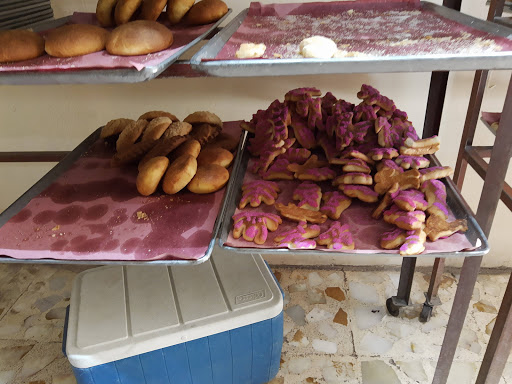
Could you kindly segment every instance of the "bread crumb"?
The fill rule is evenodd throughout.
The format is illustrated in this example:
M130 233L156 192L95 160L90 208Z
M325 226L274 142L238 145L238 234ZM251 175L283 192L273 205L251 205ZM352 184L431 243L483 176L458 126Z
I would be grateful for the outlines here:
M60 225L56 225L56 226L52 228L52 231L58 231L60 229Z
M149 220L149 219L148 215L145 212L139 211L136 212L137 215L137 219L140 220Z

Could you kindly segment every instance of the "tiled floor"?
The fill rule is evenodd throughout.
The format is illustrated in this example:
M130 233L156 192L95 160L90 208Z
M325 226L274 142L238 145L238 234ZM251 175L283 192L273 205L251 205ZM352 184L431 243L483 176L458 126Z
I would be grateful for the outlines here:
M275 272L285 292L285 308L284 339L281 370L271 384L360 383L368 384L409 383L429 383L432 379L458 277L446 273L439 293L444 305L437 307L430 322L422 325L417 319L428 283L425 273L417 272L413 286L412 300L416 305L404 311L398 319L387 315L384 304L386 298L396 293L399 273L394 271L318 270L275 268ZM86 267L37 265L0 264L0 383L61 384L75 383L69 364L61 351L61 345L65 308L68 304L72 278ZM474 292L470 310L448 383L460 384L473 383L488 340L491 326L509 275L481 274ZM512 384L512 363L509 363L501 384Z

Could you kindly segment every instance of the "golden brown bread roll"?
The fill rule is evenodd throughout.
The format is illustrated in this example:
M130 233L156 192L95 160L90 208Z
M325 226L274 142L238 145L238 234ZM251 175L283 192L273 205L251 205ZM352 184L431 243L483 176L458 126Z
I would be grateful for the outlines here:
M0 63L21 61L35 58L41 56L44 52L44 39L36 33L26 30L11 30L7 31L0 31Z
M172 24L176 24L182 20L185 15L190 9L194 4L195 0L168 0L167 5L167 15L169 20Z
M228 8L226 4L221 0L202 0L197 3L193 5L187 14L185 18L188 23L194 25L208 24L214 22L218 20L228 12Z
M106 27L110 27L114 26L115 22L114 17L114 11L118 0L99 0L97 4L96 11L96 16L98 21L101 26Z
M174 194L185 188L195 175L197 170L197 160L193 156L187 155L183 155L172 162L164 176L162 187L165 193L170 194Z
M229 151L225 149L218 147L214 147L210 148L206 148L202 150L199 154L197 158L198 164L200 166L210 164L216 164L226 168L230 165L234 158L233 154Z
M229 173L226 168L215 164L199 166L195 175L187 187L189 191L199 194L203 194L215 192L221 189L229 181Z
M73 24L60 27L53 30L48 33L45 38L45 50L49 55L61 58L79 56L100 51L104 49L109 33L107 30L97 26L86 24Z
M141 4L143 0L119 0L116 5L114 16L115 21L117 25L121 25L129 22Z
M158 187L159 184L169 165L169 160L165 157L154 157L140 170L136 180L136 186L139 193L144 196L148 196L154 193Z
M195 157L193 158L197 158L201 150L201 146L199 142L196 140L192 139L188 139L188 140L179 146L176 150L171 153L170 158L172 160L184 155L189 155Z
M112 31L106 45L106 49L110 54L126 56L141 55L160 51L166 49L172 45L173 39L173 34L168 28L158 22L145 20L138 20L121 25Z
M167 0L144 0L142 4L141 9L140 19L147 20L156 21L162 12L166 5Z

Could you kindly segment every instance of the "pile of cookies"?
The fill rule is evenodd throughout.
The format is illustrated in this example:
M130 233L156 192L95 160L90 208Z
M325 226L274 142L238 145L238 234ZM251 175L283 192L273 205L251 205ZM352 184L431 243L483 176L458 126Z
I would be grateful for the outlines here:
M381 235L380 246L385 249L398 249L401 255L414 255L424 251L427 238L431 241L467 230L466 220L448 221L449 215L444 184L439 179L450 176L453 170L449 167L430 167L430 162L426 155L434 154L441 147L438 136L420 140L406 113L396 108L394 102L369 85L363 85L357 95L361 102L356 105L336 97L329 92L322 97L320 90L313 88L301 88L287 92L284 102L276 100L265 110L258 111L249 122L242 123L243 128L255 135L249 140L248 149L252 156L250 171L257 175L256 180L244 186L238 212L233 218L234 222L233 236L260 244L265 242L269 231L277 230L283 218L300 223L293 233L280 234L275 239L277 245L292 248L314 248L320 244L335 249L354 249L354 243L348 227L338 221L353 199L376 205L372 217L377 220L381 219L396 226L395 230ZM272 180L297 180L304 181L293 191L293 198L299 203L275 204L279 186ZM274 206L278 214L246 209L247 201L253 208L262 203ZM329 219L334 220L326 232L321 234L318 225ZM330 181L329 190L320 186Z
M116 152L111 161L111 165L117 167L138 163L138 175L136 181L137 190L142 195L147 196L155 193L160 185L165 193L174 194L186 188L191 192L199 194L213 193L224 187L229 178L228 168L234 159L233 152L238 144L238 139L222 132L223 123L219 117L211 112L201 111L190 114L182 122L173 114L162 111L150 111L142 115L136 120L121 118L110 121L102 128L100 137L116 147Z

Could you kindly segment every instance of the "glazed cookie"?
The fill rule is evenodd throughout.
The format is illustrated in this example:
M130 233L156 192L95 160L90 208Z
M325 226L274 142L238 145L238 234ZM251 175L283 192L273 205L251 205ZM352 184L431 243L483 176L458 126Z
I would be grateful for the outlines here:
M336 221L331 224L331 225L327 231L319 235L318 239L316 241L318 245L325 245L328 249L347 250L353 250L355 247L354 241L351 234L349 230L349 226L346 224L342 226L340 222Z
M276 203L275 207L280 213L284 217L297 222L308 222L316 224L322 224L327 220L327 216L318 211L313 211L306 209L301 208L292 203L290 203L286 206L280 203Z
M298 207L315 211L319 211L320 207L320 203L322 196L321 188L317 185L311 182L305 182L302 183L294 190L292 199L299 201Z
M422 169L419 171L421 175L420 179L421 183L422 183L428 180L438 179L451 176L453 173L453 169L449 166L442 166L440 167L434 167L426 168Z
M333 220L338 220L343 212L351 205L351 199L342 193L336 191L332 192L327 192L323 194L322 199L325 202L319 210Z
M218 147L212 148L206 148L200 152L197 158L198 164L199 166L203 165L212 164L216 164L228 168L231 164L234 158L233 154L229 151L225 149Z
M290 164L288 160L284 159L277 159L268 169L267 171L262 173L261 175L264 180L293 180L294 176L293 172L289 171L287 167Z
M142 134L148 124L146 120L139 120L129 124L120 134L118 139L116 143L116 148L118 152L122 152L135 143Z
M130 119L122 118L118 118L120 119L115 119L108 122L102 129L99 137L104 139L108 137L114 136L119 134L130 124L135 122L134 120Z
M264 203L267 205L271 205L275 204L275 200L279 194L280 190L278 186L275 182L267 181L256 180L250 182L244 183L242 187L242 196L239 204L239 208L241 209L245 208L249 203L251 207L257 207Z
M426 222L425 231L428 237L432 241L436 241L440 238L448 237L459 231L464 232L468 229L467 225L467 221L464 219L459 219L452 222L449 222L436 215L430 215Z
M448 218L448 209L446 201L446 189L444 183L438 180L426 180L421 186L421 190L425 195L426 199L428 203L427 213L438 216L445 220L449 219Z
M169 160L165 157L155 157L148 162L139 172L136 181L136 186L139 193L144 196L148 196L154 193L158 187L159 184L169 165Z
M195 175L187 186L188 190L197 194L204 194L216 192L225 186L229 179L229 173L225 167L214 164L205 165L199 166Z
M284 246L288 247L290 249L312 249L316 248L316 244L315 240L311 240L312 238L317 237L320 233L320 227L317 225L312 225L308 227L306 223L299 223L296 228L285 232L275 237L274 241L281 247Z
M268 231L274 232L282 222L282 219L277 215L269 213L243 211L233 216L234 227L233 228L233 237L237 239L243 236L244 240L256 243L257 244L264 244L268 235Z
M430 161L424 157L420 156L415 156L399 155L395 160L396 164L400 165L403 169L411 169L409 168L419 169L427 167L430 165Z
M337 187L339 188L345 195L352 198L356 198L364 202L370 203L374 203L378 201L379 194L374 191L370 187L362 185L350 185L342 184Z
M197 160L193 156L187 155L183 155L172 162L167 171L164 177L162 186L165 193L170 194L174 194L180 191L186 187L194 177L198 168Z
M399 191L397 195L393 199L394 204L400 209L409 212L417 210L424 211L427 209L428 204L425 198L424 193L418 190L412 189L409 190Z
M373 185L373 180L372 176L365 173L348 173L339 176L332 182L333 186L337 186L343 184L368 185Z
M389 168L385 168L380 171L376 173L374 178L375 184L374 189L378 194L382 194L386 193L393 184L398 183L400 190L404 190L412 188L414 189L418 189L420 185L420 172L414 169L406 172L400 173L399 171Z
M419 229L423 227L425 220L425 213L422 211L417 211L409 212L400 210L395 204L390 209L385 211L383 215L384 220L388 223L393 224L400 228L408 231L413 230Z

